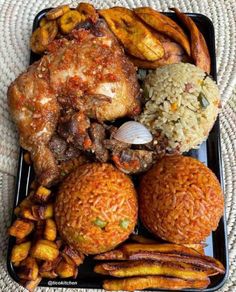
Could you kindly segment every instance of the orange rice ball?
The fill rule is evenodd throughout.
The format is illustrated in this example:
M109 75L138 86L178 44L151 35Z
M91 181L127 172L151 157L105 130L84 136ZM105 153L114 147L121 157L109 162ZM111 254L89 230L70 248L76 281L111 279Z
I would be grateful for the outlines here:
M201 162L193 158L178 155L180 156L168 156L164 157L157 163L142 177L139 192L139 207L141 220L148 230L158 237L170 242L182 244L183 243L198 243L202 241L209 235L211 231L216 230L220 219L224 211L224 199L222 190L219 182L213 172Z
M133 231L137 220L137 198L134 186L130 178L110 164L103 163L91 163L80 166L65 179L59 188L55 204L55 218L60 236L70 245L82 252L86 254L95 254L105 252L114 248L128 238Z

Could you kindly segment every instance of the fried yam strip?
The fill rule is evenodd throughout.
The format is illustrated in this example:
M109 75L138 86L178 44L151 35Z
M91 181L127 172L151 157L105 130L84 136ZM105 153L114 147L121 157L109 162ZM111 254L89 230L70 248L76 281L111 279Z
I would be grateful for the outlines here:
M199 30L197 26L191 18L185 14L180 12L177 8L171 8L176 14L177 16L183 23L189 31L191 36L191 54L195 64L197 66L209 74L211 69L211 63L210 56L206 42L202 34Z
M134 277L121 279L111 280L105 280L103 284L103 289L110 291L119 291L117 290L130 291L141 290L151 288L162 289L166 289L177 290L191 288L202 289L207 287L210 283L209 278L202 280L186 280L174 278L165 277L157 276L147 276L143 277Z

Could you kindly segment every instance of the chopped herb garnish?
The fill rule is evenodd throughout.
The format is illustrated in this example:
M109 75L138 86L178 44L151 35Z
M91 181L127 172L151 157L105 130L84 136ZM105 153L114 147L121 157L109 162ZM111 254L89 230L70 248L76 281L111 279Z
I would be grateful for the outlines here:
M120 225L119 223L120 227L122 227L123 229L127 229L129 225L129 219L124 219L120 220Z
M96 219L93 223L97 226L102 229L107 225L107 222L102 220L98 218L96 218Z
M210 104L208 100L203 93L200 93L198 97L198 101L200 102L201 107L205 109L206 108L208 108L206 107L210 105Z

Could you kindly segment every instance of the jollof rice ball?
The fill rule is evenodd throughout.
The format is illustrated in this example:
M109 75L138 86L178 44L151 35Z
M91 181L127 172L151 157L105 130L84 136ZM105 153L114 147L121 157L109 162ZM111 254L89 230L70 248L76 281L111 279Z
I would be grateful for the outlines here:
M75 248L86 254L92 254L101 253L110 250L128 238L135 226L137 218L137 201L135 188L130 178L110 164L92 163L81 166L67 177L59 188L55 206L55 217L59 233L66 242Z
M179 155L180 156L165 156L144 175L141 180L139 192L139 207L141 220L148 230L156 236L173 243L198 243L204 240L212 231L216 229L224 210L224 199L222 190L220 184L212 171L199 161L193 158Z
M182 153L188 151L193 148L196 148L207 138L210 131L213 126L219 111L220 103L220 95L219 90L215 82L202 70L194 65L185 63L181 63L163 66L149 73L144 81L144 94L146 101L143 111L139 118L140 122L150 129L153 135L157 134L168 139L167 151L172 152L178 152Z

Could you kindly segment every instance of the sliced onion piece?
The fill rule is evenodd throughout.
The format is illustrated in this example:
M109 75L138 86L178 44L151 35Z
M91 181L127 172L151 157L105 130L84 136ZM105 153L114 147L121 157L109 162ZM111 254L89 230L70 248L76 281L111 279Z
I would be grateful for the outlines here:
M119 141L130 144L145 144L151 142L153 139L152 135L149 131L145 126L138 122L133 121L129 121L129 122L124 123L117 131L114 135L114 138Z

